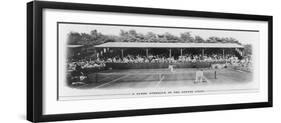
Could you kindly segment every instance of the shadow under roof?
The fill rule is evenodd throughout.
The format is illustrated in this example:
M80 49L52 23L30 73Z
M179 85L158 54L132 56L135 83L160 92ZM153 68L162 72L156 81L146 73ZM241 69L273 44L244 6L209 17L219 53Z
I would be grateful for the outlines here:
M94 46L94 47L99 48L243 48L243 46L235 43L156 43L138 42L109 42L102 44Z

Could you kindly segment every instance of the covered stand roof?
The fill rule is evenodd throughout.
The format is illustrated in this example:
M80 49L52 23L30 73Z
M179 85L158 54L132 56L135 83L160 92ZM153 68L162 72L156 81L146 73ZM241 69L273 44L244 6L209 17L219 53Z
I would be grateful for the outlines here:
M68 48L76 48L83 47L83 45L67 45Z
M102 44L94 46L97 48L243 48L243 46L238 44L232 43L156 43L132 42L109 42Z

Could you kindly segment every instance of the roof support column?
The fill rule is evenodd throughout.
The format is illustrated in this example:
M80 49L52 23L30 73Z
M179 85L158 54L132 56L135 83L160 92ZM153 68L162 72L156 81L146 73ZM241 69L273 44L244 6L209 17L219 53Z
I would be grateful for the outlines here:
M181 47L180 51L182 57L183 55L183 49Z
M169 58L173 57L172 56L171 52L172 52L170 47L169 52Z
M148 57L148 48L146 48L146 57Z
M221 50L223 51L223 58L225 58L225 49Z
M204 55L204 49L202 49L202 58Z
M121 56L123 59L124 55L124 49L121 49Z

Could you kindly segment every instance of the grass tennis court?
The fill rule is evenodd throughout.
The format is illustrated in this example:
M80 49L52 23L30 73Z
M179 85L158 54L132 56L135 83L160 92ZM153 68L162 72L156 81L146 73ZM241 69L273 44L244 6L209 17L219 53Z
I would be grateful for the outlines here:
M138 69L116 70L109 70L97 73L92 73L88 75L88 84L79 87L79 88L92 89L90 88L103 89L111 89L118 88L116 89L125 88L136 88L159 87L173 87L192 86L196 84L194 84L196 73L199 69L193 68L187 68L183 69L177 69L173 72L167 69ZM233 83L246 83L251 81L253 77L252 73L248 72L240 71L229 69L204 69L204 77L208 80L208 84L219 84L224 83L222 84ZM216 73L216 78L215 76Z

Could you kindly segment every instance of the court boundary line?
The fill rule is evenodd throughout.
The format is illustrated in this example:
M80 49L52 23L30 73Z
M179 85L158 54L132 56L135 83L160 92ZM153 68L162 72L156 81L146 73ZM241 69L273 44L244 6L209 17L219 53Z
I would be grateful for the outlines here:
M164 75L163 78L161 72L159 75L159 80L156 85L155 87L159 87L159 86L162 82L163 79L164 81L165 77Z
M106 85L113 83L119 80L129 76L130 75L126 75L122 76L111 81L100 85L94 88L99 88Z

